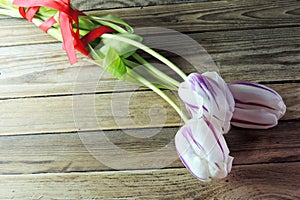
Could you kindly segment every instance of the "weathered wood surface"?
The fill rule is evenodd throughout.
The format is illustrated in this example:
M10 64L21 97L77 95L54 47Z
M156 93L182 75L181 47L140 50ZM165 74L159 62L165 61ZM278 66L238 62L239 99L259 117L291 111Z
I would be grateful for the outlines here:
M0 71L0 90L1 98L9 98L31 96L38 96L68 94L73 94L75 81L77 86L86 87L86 91L82 90L82 93L88 92L92 89L96 92L110 92L116 89L112 86L120 84L111 77L104 74L100 82L94 90L95 83L88 79L91 77L97 78L102 75L102 70L86 61L82 61L72 66L69 65L67 58L59 43L47 44L34 44L37 43L47 43L48 39L42 32L34 33L37 29L33 27L28 28L29 35L18 33L18 41L13 37L8 37L10 30L16 29L20 20L16 20L11 23L17 25L10 28L6 27L4 32L0 32ZM220 72L226 81L242 80L270 82L273 81L289 81L300 80L300 69L299 65L300 61L300 45L299 26L290 28L245 30L239 31L224 31L191 34L190 36L202 45L208 52L219 66ZM179 58L174 58L173 60L187 72L195 71L195 67L188 65ZM174 41L174 44L166 43L172 48L179 46L183 46L182 41ZM189 58L194 61L198 55L187 49L186 52L190 52ZM133 87L125 83L126 87L119 87L126 90ZM81 74L87 74L80 79L76 78ZM20 41L23 46L14 46L19 44ZM77 69L81 66L81 72ZM23 45L29 43L33 45Z
M229 1L223 1L207 2L176 5L162 6L146 7L142 9L137 8L109 10L108 12L121 17L129 23L137 27L151 27L155 26L172 28L182 32L197 32L221 30L248 29L258 28L299 26L300 22L299 10L300 4L298 0L291 0L287 1L283 0L269 1L241 0L231 0Z
M119 16L134 27L159 27L172 28L181 32L198 32L228 30L260 29L286 27L296 27L300 25L300 18L299 11L300 3L296 0L288 0L290 1L279 0L275 2L265 1L258 2L254 0L237 0L235 1L218 1L211 3L198 3L184 4L165 6L159 6L147 7L143 9L136 8L116 9L100 11L86 12L92 14L109 13ZM35 31L30 34L35 34L41 30L32 30L34 26L21 20L15 23L15 19L8 19L4 16L4 20L0 18L0 25L1 35L7 33L6 38L12 40L1 40L0 45L5 44L20 44L19 41L27 37L27 42L31 43L43 39L29 36L28 31ZM18 33L18 40L13 37L9 37ZM9 27L12 28L10 32L6 32ZM83 1L92 4L94 1ZM19 28L15 30L14 26ZM49 36L47 39L51 40Z
M300 194L299 189L300 185L299 162L293 163L271 164L260 164L240 166L234 167L231 175L222 181L205 184L196 180L183 169L147 170L139 171L92 173L52 174L5 176L0 176L0 198L3 199L300 199Z
M77 133L61 133L59 134L45 134L26 136L5 136L0 137L0 155L1 159L0 166L0 174L27 174L50 173L62 173L92 171L106 171L110 169L90 154L84 145L87 140ZM285 122L270 130L263 130L257 131L234 128L226 135L226 139L230 148L231 155L235 157L234 165L262 163L273 163L298 161L300 158L299 135L300 123L296 122ZM123 131L107 131L106 136L112 142L119 147L130 152L135 152L141 155L147 152L154 152L170 143L175 153L175 149L173 140L178 127L172 128L164 128L160 130L154 129L146 129L134 130L139 136L145 138L136 138L128 135ZM109 144L104 142L100 143L97 138L102 137L99 131L88 135L89 146L100 147L103 149L109 149ZM177 159L167 167L182 167L181 162ZM117 149L111 149L112 154L117 155ZM157 159L152 156L148 156L149 160ZM163 159L165 154L156 155ZM156 136L147 137L155 132ZM110 159L116 159L116 155Z
M76 131L80 128L83 131L91 131L100 129L107 130L134 128L159 127L164 126L168 127L180 125L181 121L179 117L173 109L161 98L152 92L144 91L139 92L129 92L121 93L117 92L109 94L93 94L77 96L64 96L31 98L11 99L0 101L0 127L1 125L0 135L31 134L35 134L55 132L71 132ZM272 85L284 98L288 107L286 115L283 119L288 120L300 119L300 83L293 83L295 84ZM83 123L89 124L87 126L75 125ZM101 124L95 123L97 120ZM161 116L159 119L155 116Z
M119 8L136 7L140 7L142 8L147 6L164 5L176 4L185 3L204 2L211 1L217 1L215 0L113 0L115 1L107 0L103 0L93 1L83 0L85 1L79 0L74 0L72 2L75 7L81 10L87 10L104 9Z
M88 13L112 13L121 17L135 27L157 26L174 29L186 33L204 47L212 57L226 81L245 80L265 83L282 95L287 105L287 113L277 127L267 130L246 130L234 127L226 137L231 153L235 157L233 170L229 177L219 182L204 184L193 178L184 168L177 158L163 169L140 164L138 158L127 160L134 163L139 167L123 167L119 172L111 169L91 154L89 147L113 154L118 152L106 143L98 143L103 128L106 137L117 146L127 151L139 154L154 152L169 144L175 155L173 140L181 122L176 113L162 100L150 91L117 81L80 57L80 63L70 66L61 45L28 22L21 19L0 17L0 199L169 199L300 199L299 188L300 147L299 143L300 123L300 3L294 0L262 1L197 1L193 0L160 1L154 0L138 1L77 1L73 2L81 9L94 11ZM188 73L196 70L182 59L172 55L165 54ZM196 59L198 55L183 47L183 41L171 41L164 44L183 48L189 58ZM149 160L165 160L165 154L154 155L150 154ZM124 107L124 102L130 102L129 110ZM116 156L110 159L120 159L125 166L125 160ZM98 76L102 75L98 84L94 83ZM120 7L135 7L137 8L110 9ZM95 118L102 124L95 124ZM177 5L159 5L173 3ZM96 117L90 114L95 111ZM141 138L128 135L130 133ZM84 130L91 130L85 134Z

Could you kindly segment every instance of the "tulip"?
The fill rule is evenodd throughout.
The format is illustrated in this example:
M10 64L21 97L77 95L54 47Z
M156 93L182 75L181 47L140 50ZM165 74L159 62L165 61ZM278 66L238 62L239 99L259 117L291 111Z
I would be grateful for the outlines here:
M194 73L190 74L184 82L180 84L179 88L178 93L180 97L186 105L187 110L192 118L200 118L204 117L210 121L218 121L221 125L224 133L228 132L230 128L230 121L232 117L234 109L234 100L230 91L227 85L221 77L215 72L207 72L203 74Z
M229 156L229 150L227 146L226 142L224 138L222 128L217 124L213 124L206 119L202 118L198 119L194 118L189 120L177 133L175 137L175 143L177 152L182 162L189 171L197 178L202 181L207 182L211 181L211 179L221 179L225 177L230 173L232 165L233 157Z
M265 86L259 84L247 82L233 82L228 85L230 90L232 93L236 103L234 112L233 117L231 121L232 125L245 128L267 129L275 126L278 124L278 120L285 114L286 110L286 106L283 101L281 96L275 91Z

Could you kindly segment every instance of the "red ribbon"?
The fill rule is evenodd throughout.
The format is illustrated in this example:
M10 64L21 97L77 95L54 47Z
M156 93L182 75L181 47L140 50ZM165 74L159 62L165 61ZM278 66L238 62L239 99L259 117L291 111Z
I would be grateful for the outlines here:
M93 30L87 34L83 37L82 38L81 40L84 46L85 46L96 39L100 36L106 33L110 33L114 32L114 30L106 26L101 26Z
M57 22L54 17L53 15L52 17L47 20L41 25L38 27L40 28L45 32L47 32L53 25L57 23Z
M19 6L19 11L22 16L29 21L32 21L35 15L38 11L41 6L43 6L54 9L59 11L59 22L62 36L63 40L63 46L68 56L70 63L73 64L77 61L76 54L76 50L80 51L80 52L86 56L88 56L88 52L85 47L88 44L105 33L109 33L116 32L110 28L105 26L101 26L92 31L86 35L82 38L80 38L79 29L79 22L78 15L85 15L84 13L78 10L71 8L70 0L14 0L12 4ZM53 16L43 23L40 27L43 31L47 32L53 25L57 23ZM76 32L73 29L73 22L75 22ZM25 7L28 9L25 12Z

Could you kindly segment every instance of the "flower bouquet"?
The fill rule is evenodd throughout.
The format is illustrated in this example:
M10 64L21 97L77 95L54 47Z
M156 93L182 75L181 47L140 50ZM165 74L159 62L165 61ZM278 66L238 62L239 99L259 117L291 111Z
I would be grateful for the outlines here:
M184 121L185 125L179 129L175 137L175 144L178 155L185 167L199 180L207 182L213 179L221 179L227 176L231 170L233 159L229 154L229 149L223 135L229 132L231 125L246 128L266 129L276 126L279 120L285 113L286 107L280 95L275 91L263 85L247 82L234 82L227 84L217 72L194 73L187 75L177 66L166 58L142 43L143 38L135 34L133 28L125 22L117 17L109 14L103 15L88 15L74 8L69 0L0 0L0 14L23 18L31 22L56 39L61 41L71 64L77 63L76 50L86 56L88 61L103 68L106 72L123 81L127 81L150 88L170 104ZM180 82L164 73L138 54L138 50L142 50L164 64L179 75L182 80ZM185 105L188 115L179 106L164 90L178 91L179 96ZM137 66L144 70L136 70Z

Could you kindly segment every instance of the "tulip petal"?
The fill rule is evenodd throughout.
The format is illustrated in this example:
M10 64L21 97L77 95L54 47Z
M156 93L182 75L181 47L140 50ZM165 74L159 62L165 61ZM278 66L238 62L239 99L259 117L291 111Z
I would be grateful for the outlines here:
M221 125L224 133L228 132L230 128L230 119L232 118L234 107L234 100L228 87L224 80L215 72L208 72L201 75L202 74L193 73L189 75L186 81L180 84L178 92L180 97L186 105L186 107L192 118L199 118L204 117L210 121L216 122L218 120Z
M185 103L187 110L191 116L194 116L200 118L203 116L203 98L193 90L187 82L184 82L180 84L180 89L179 87L178 93L183 102Z
M192 119L187 122L178 132L175 137L175 143L178 154L182 162L189 171L196 177L200 180L208 182L212 179L218 179L226 177L229 172L230 172L233 158L229 156L229 150L223 135L221 127L217 124L213 124L209 122L203 118L198 119Z
M201 154L204 154L204 151L193 147L196 144L193 144L191 138L187 137L188 135L189 134L185 134L187 130L186 128L188 127L185 126L180 129L176 135L175 139L176 149L180 159L184 165L194 176L200 180L205 182L210 181L209 174L209 172L207 168L207 162L203 157L203 156L196 152L201 152Z
M201 75L203 75L212 79L217 82L223 93L225 94L227 101L229 109L229 111L233 112L234 110L235 102L232 94L228 86L221 76L216 72L206 72Z
M286 107L283 101L281 96L275 91L270 88L267 87L259 84L247 82L234 82L229 84L229 87L233 95L236 102L236 107L240 108L249 109L263 109L267 111L276 115L277 119L279 119L284 115L286 111Z
M231 121L232 125L244 128L261 129L267 129L275 126L279 123L278 122L277 116L263 109L254 109L256 110L236 108L233 117Z
M220 87L223 94L224 94L227 101L227 103L223 103L222 108L223 106L224 110L223 112L226 112L224 122L230 122L231 119L234 111L235 106L235 102L233 96L226 83L216 72L208 72L204 74L206 75L210 75L208 76L213 77L214 80L218 82L218 86ZM226 129L228 130L224 132L228 132L230 128L230 123L227 123L228 127ZM226 126L226 124L223 125Z
M229 156L228 157L226 162L227 164L226 168L227 166L227 172L230 173L231 171L234 158L235 157Z
M265 129L273 127L277 125L279 119L285 114L286 110L286 106L283 101L281 96L275 91L265 86L256 83L244 82L234 82L229 84L229 88L233 95L236 102L235 109L231 123L233 125L245 128Z

